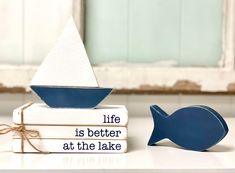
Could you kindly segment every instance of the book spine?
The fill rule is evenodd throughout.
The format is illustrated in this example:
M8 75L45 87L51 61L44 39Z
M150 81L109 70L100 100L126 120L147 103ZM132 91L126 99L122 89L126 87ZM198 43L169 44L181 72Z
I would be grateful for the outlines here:
M24 111L18 108L13 111L13 121L16 125L21 123L22 112L23 112L23 123L27 125L72 125L103 126L126 126L128 122L128 114L127 112L119 111L121 112L115 111L112 112L108 111L104 111L94 112L94 111L88 114L71 114L67 112L61 111L57 116L57 113L51 114L48 113L40 114L27 111L27 107Z
M59 139L30 139L31 143L42 151L53 153L123 153L127 152L127 141L125 140L81 140ZM12 148L13 152L20 153L18 152L29 153L27 152L34 153L38 153L25 139L23 143L24 147L21 146L22 142L21 139L13 139L12 144ZM22 150L23 147L23 152Z
M26 130L35 130L39 132L41 138L45 139L56 139L60 138L64 139L68 138L71 139L127 139L127 128L125 127L114 127L94 126L32 126L27 125L25 126ZM19 133L14 133L12 138L20 138ZM33 138L31 137L29 136L29 138Z

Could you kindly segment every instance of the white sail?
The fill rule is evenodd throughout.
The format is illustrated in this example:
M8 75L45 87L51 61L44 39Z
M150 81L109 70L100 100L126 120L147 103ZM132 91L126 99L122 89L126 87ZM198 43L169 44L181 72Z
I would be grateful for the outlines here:
M65 86L98 87L98 84L89 61L88 57L86 53L85 48L73 19L71 16L63 32L54 46L42 63L33 78L31 85L50 86Z

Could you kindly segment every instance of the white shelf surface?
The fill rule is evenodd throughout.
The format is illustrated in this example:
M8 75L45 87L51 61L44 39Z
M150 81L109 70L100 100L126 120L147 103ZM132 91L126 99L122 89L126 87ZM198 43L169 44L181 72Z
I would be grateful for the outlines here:
M164 140L157 145L159 146L147 146L148 139L152 131L153 125L151 117L147 118L130 118L128 128L128 153L122 154L16 154L11 152L11 134L0 136L0 172L11 172L16 171L23 172L27 171L32 172L36 172L43 169L47 172L56 170L62 172L112 172L152 172L165 173L169 172L186 173L206 173L219 172L224 173L228 172L231 173L235 172L235 118L227 118L225 119L229 127L229 132L225 138L218 144L206 152L197 152L181 149L168 140ZM0 123L11 123L11 116L0 116Z

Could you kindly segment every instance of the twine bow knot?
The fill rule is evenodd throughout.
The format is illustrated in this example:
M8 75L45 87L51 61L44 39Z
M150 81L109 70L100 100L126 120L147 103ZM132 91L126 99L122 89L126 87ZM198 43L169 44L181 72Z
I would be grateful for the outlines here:
M38 131L34 130L32 130L26 129L24 125L11 126L6 124L0 124L0 127L2 127L0 130L0 135L2 135L6 134L10 132L14 132L25 138L23 139L28 139L30 137L35 138L40 137L40 135Z
M47 154L50 152L40 150L40 149L35 146L30 140L30 138L37 138L41 139L39 131L35 130L27 129L25 127L24 121L23 110L31 105L33 103L28 103L22 107L21 114L21 124L16 124L15 126L11 126L7 124L0 124L0 135L2 135L6 134L10 132L13 132L17 134L21 137L21 151L23 154L24 150L24 141L26 140L31 147L40 153Z
M7 124L0 124L0 135L3 135L8 133L11 132L17 133L21 138L21 151L24 152L24 140L26 140L30 146L34 148L37 151L41 153L47 154L48 153L50 152L43 151L39 149L33 144L32 143L30 140L30 138L40 138L40 133L36 130L26 129L24 125L20 124L20 125L11 126Z

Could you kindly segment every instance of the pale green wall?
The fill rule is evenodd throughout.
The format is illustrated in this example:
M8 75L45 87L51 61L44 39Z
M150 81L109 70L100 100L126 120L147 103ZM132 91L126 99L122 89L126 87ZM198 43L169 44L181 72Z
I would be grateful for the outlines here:
M217 66L222 53L222 22L223 0L86 0L86 27L85 42L89 57L94 64L122 61L129 62L154 62L164 60L174 60L181 66Z

